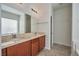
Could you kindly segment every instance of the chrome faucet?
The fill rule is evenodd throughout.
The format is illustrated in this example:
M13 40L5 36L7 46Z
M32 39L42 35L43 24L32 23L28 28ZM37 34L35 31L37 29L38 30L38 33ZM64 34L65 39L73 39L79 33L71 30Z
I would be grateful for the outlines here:
M37 32L34 32L35 35L37 35Z
M12 34L12 37L15 38L16 38L16 34Z

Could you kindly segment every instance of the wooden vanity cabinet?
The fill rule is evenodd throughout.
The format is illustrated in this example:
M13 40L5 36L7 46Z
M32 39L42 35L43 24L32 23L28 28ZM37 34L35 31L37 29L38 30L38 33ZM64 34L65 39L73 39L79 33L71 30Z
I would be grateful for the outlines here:
M15 46L11 46L7 48L6 47L7 51L6 52L7 56L16 56L17 55L16 52L17 49L16 48L17 45L13 45Z
M45 46L45 36L41 36L40 38L39 36L39 51L41 51Z
M20 43L13 46L8 47L4 49L2 49L2 55L5 56L31 56L31 41L27 41L27 42Z
M2 56L16 56L16 46L12 46L2 49Z
M35 38L37 39L33 39L32 42L32 56L36 56L38 54L39 50L38 42L39 44L38 39L40 38Z
M31 41L26 41L28 42L24 42L16 45L16 56L30 56L31 54Z
M40 36L42 37L35 38L35 39L24 42L11 46L6 48L2 49L2 56L34 56L38 55L38 54L45 46L45 36Z
M17 49L16 54L18 56L31 56L31 41L29 41L21 43L16 46L16 51Z

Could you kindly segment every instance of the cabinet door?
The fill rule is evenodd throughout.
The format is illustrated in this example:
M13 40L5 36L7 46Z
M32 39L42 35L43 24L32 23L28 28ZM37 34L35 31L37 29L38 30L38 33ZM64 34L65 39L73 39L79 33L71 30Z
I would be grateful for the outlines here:
M16 56L17 55L16 52L16 44L15 46L11 46L7 48L7 56Z
M7 48L7 56L30 56L31 54L31 41L26 41L28 42L25 42L18 44L15 45Z
M32 56L34 56L38 54L38 38L34 39L32 41Z
M31 54L31 42L29 41L26 42L18 44L16 50L17 48L17 56L30 56Z
M26 54L26 56L31 56L32 55L31 52L32 52L31 48L32 46L31 47L32 42L30 41L26 42L25 42Z
M2 56L7 56L7 49L5 48L3 49L2 50Z
M39 51L41 51L45 46L45 36L43 36L39 38Z
M24 45L26 44L23 43L19 43L21 44L17 44L16 49L17 51L16 52L17 56L25 56L26 54L26 49Z

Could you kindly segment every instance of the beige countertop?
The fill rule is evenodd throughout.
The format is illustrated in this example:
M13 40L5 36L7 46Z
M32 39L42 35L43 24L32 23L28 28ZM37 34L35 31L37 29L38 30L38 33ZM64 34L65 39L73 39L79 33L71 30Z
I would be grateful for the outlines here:
M3 50L3 48L6 48L20 43L27 41L32 40L36 38L38 38L45 35L44 33L40 33L31 37L25 38L17 38L13 39L10 41L3 43L2 42L0 46Z

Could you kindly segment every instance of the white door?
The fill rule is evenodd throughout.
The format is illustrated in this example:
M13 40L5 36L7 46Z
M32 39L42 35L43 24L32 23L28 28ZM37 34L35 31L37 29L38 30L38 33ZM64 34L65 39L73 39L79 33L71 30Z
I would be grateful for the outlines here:
M71 22L72 18L72 8L70 7L61 7L63 8L56 9L54 10L54 14L53 27L53 39L54 43L60 44L68 46L72 45L71 44L71 29L72 25L71 27L72 23L72 20Z

